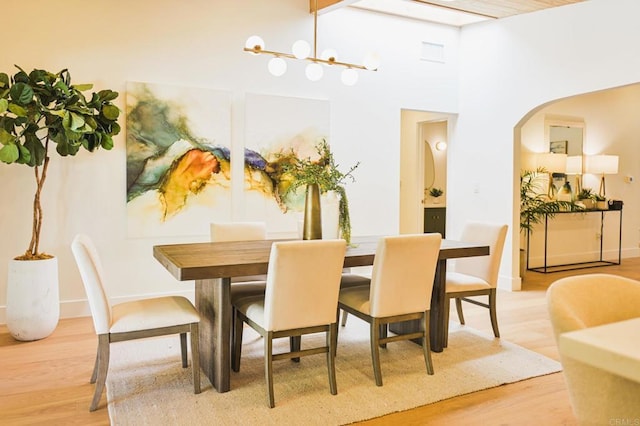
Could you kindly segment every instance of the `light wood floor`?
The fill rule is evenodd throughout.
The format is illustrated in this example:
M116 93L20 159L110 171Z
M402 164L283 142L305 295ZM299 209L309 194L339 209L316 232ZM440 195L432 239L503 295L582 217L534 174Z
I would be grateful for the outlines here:
M38 342L17 342L9 335L5 326L0 326L0 425L107 425L109 421L105 396L98 411L90 413L88 409L93 393L93 386L88 381L92 371L97 341L90 318L62 319L53 335ZM363 425L445 425L575 425L562 373L557 373L466 395L407 411L359 423ZM640 280L640 258L624 259L623 265L548 274L527 272L522 292L500 291L498 297L498 317L502 338L555 359L558 355L546 308L545 293L549 284L563 276L591 273L610 273ZM491 333L488 310L465 303L464 310L468 326ZM451 314L452 320L458 320L454 309Z

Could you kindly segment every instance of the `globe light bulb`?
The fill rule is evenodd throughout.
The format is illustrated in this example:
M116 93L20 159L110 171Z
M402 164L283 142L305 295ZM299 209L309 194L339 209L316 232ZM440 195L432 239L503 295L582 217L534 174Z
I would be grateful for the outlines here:
M306 66L305 73L307 77L310 81L317 81L321 79L323 75L323 69L321 65L317 63L313 62L315 63L311 63Z
M277 57L273 57L268 63L268 69L271 74L277 77L282 76L287 70L287 65L284 59Z
M363 61L363 64L367 70L377 70L380 65L380 58L378 54L374 53L370 53L365 56L365 57Z
M341 81L347 86L352 86L356 84L358 80L359 76L356 70L352 68L347 68L342 71L341 76Z
M294 56L298 59L304 59L308 57L311 51L311 47L310 47L309 43L304 40L297 40L292 46L292 52Z
M250 49L252 49L263 50L265 45L264 40L260 37L256 35L251 35L247 40L245 44L245 48ZM257 54L258 53L252 52L253 54Z
M320 56L321 59L333 62L337 60L337 53L335 49L324 49Z

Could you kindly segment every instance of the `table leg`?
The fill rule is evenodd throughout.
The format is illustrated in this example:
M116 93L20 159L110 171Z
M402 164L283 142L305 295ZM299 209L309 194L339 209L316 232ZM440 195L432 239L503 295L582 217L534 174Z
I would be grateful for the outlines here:
M216 390L220 393L230 391L230 367L231 353L230 349L231 341L231 319L230 278L219 278L215 279L195 280L195 305L201 317L199 332L199 350L201 368Z
M447 261L443 259L438 261L435 275L431 301L430 314L430 340L431 350L435 352L442 352L444 347L444 309L449 308L444 306L445 302L446 266ZM420 331L420 320L413 320L389 324L389 330L397 334L406 334ZM412 339L413 343L422 344L420 339Z
M445 338L444 334L446 329L444 322L447 316L443 314L445 309L450 309L445 304L446 300L445 296L446 290L446 272L447 260L443 259L438 261L434 279L434 284L432 293L430 313L430 336L431 350L435 352L442 352L444 347Z

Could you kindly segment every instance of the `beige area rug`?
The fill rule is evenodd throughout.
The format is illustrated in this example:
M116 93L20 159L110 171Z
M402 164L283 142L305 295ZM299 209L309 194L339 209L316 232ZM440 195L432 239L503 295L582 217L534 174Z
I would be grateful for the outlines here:
M202 376L203 393L194 395L190 368L181 369L178 337L165 337L112 344L111 362L107 384L108 408L112 425L297 425L304 424L333 425L346 424L416 407L460 395L559 371L561 367L558 362L521 347L465 327L450 333L448 349L440 353L432 353L435 375L427 375L421 347L409 342L396 342L381 350L383 387L375 387L371 363L367 324L351 316L346 327L340 327L338 350L336 362L338 395L330 395L324 354L304 357L299 364L286 360L274 363L275 408L269 409L266 404L262 339L246 328L240 373L232 372L230 392L220 394L212 388L206 376ZM303 337L303 348L314 339L324 340L323 335ZM288 339L274 344L276 348L288 348Z

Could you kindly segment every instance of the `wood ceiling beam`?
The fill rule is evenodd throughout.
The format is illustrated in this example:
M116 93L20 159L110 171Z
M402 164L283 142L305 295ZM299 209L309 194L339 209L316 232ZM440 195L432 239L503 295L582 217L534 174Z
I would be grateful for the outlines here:
M354 3L359 0L309 0L310 6L310 13L314 13L315 5L317 1L318 12L319 14L329 12L329 11L344 7Z

